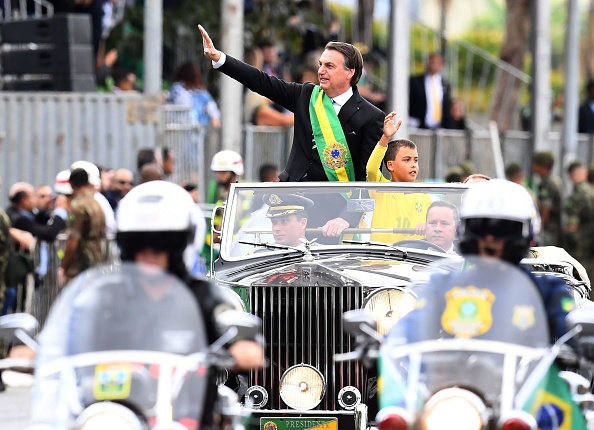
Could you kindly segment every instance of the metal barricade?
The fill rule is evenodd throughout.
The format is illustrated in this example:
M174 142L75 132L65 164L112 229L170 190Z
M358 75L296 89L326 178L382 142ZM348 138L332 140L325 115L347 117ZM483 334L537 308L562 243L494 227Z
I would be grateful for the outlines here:
M25 300L25 305L19 308L30 313L37 318L41 329L47 318L49 312L54 301L58 296L62 288L58 282L58 270L60 267L66 242L66 236L62 234L53 242L49 242L37 241L34 257L35 267L37 268L42 260L41 255L42 252L47 252L47 266L45 274L39 277L34 288L28 288ZM110 262L118 260L118 251L114 240L106 240L104 249L106 261Z
M259 169L262 164L275 164L282 170L284 167L289 154L293 136L293 129L282 127L257 126L249 124L244 124L244 147L243 151L245 171L244 178L247 181L259 181Z
M409 134L409 139L417 146L417 150L419 157L419 173L418 180L422 181L431 178L435 176L435 165L433 162L436 153L435 132L428 130L423 130L419 129Z
M166 104L164 108L164 133L162 145L172 150L175 157L175 170L170 180L178 184L187 183L193 183L198 185L199 201L205 201L210 177L210 161L215 153L220 150L220 142L219 129L209 126L204 128L194 120L191 106L182 106Z

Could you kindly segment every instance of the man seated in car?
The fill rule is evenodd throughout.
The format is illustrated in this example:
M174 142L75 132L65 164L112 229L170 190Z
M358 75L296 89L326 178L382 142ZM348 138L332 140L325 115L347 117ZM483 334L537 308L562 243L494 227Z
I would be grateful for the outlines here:
M425 239L429 242L433 243L441 247L449 254L456 254L454 242L457 233L457 229L459 222L459 213L456 206L444 200L437 200L432 203L427 210L425 232Z
M263 202L269 206L266 217L270 219L272 226L272 233L275 244L296 247L303 243L299 240L305 238L306 229L308 218L307 210L313 206L313 201L305 197L293 194L270 194L263 197Z

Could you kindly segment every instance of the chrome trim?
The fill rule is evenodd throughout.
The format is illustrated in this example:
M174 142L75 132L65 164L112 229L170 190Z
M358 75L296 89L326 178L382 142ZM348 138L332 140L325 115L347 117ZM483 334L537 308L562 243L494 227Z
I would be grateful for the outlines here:
M353 347L351 336L344 333L339 313L346 309L359 309L363 300L364 286L355 286L327 285L326 281L317 283L313 279L310 285L259 285L250 287L248 295L250 302L248 306L254 314L263 320L263 334L266 341L265 355L271 363L267 368L251 372L250 385L262 385L269 392L269 407L274 410L287 407L280 397L279 388L280 379L285 370L300 363L308 364L321 371L326 381L326 394L318 408L322 410L342 410L337 401L337 394L342 387L349 385L356 387L363 392L363 367L357 362L338 363L333 360L334 354L351 351Z

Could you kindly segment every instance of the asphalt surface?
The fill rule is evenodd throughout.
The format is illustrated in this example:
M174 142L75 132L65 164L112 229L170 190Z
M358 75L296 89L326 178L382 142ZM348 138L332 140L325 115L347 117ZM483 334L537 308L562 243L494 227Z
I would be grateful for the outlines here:
M31 392L31 388L21 388L7 387L6 391L0 393L0 430L18 430L25 429L27 426L30 414Z

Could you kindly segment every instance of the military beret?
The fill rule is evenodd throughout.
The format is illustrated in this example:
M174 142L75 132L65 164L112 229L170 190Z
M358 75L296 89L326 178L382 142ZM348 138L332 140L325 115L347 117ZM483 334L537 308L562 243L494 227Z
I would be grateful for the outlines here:
M553 166L554 162L554 157L552 153L548 151L540 151L542 152L538 152L533 155L533 162L534 164L550 168Z
M269 194L262 197L263 202L269 206L269 208L266 217L270 218L274 217L287 216L306 211L309 208L313 206L313 201L308 198L299 195L291 194Z

